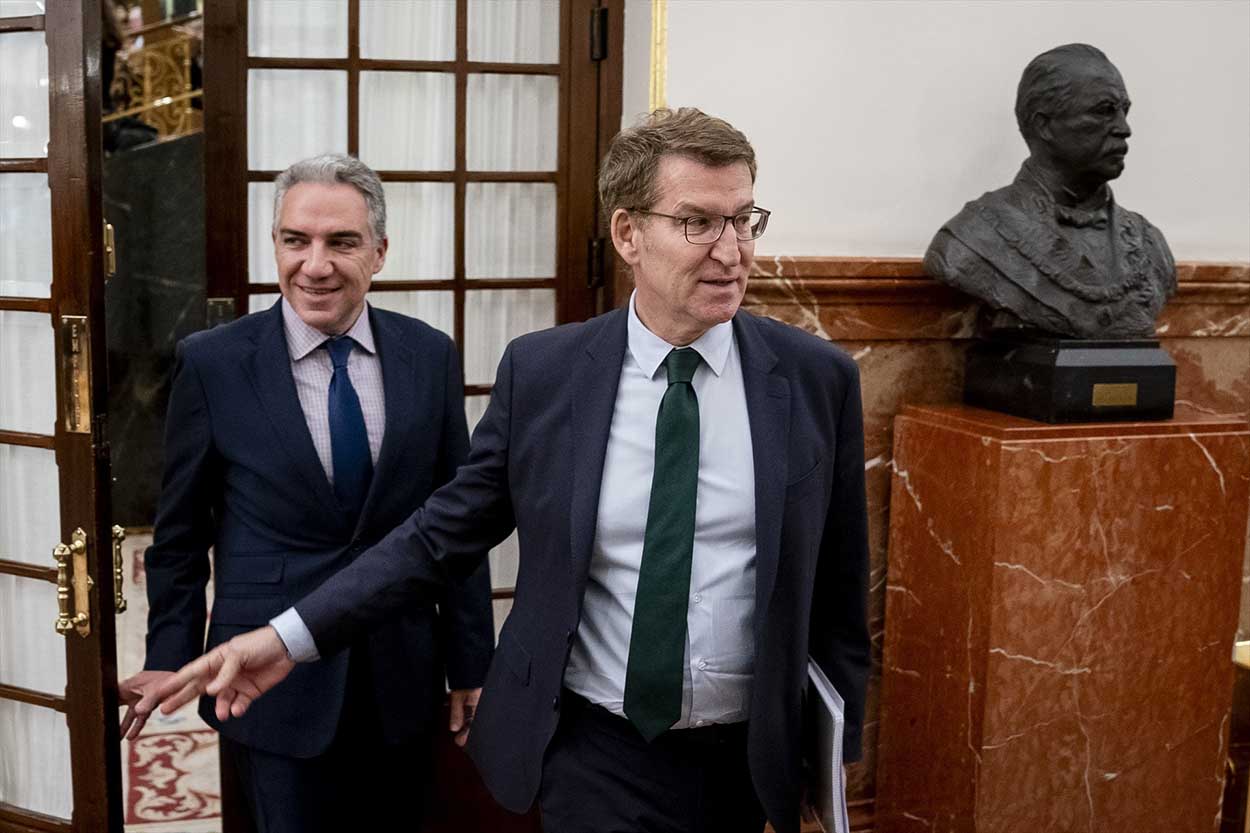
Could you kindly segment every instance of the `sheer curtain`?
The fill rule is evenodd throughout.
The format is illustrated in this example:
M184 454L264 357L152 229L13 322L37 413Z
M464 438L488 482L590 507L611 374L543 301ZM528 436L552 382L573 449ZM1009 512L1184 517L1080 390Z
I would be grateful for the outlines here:
M65 716L53 710L0 699L0 801L67 818L72 810L68 731ZM58 470L53 450L0 443L0 559L52 567L51 552L60 539ZM64 639L51 627L57 607L55 586L45 581L0 574L0 682L60 695L67 683ZM53 329L47 312L0 311L0 429L50 435L55 431L56 414ZM50 198L46 173L0 173L0 296L49 298L52 274ZM43 32L0 33L0 157L45 157L49 137L47 55ZM4 3L0 15L35 13L22 3Z

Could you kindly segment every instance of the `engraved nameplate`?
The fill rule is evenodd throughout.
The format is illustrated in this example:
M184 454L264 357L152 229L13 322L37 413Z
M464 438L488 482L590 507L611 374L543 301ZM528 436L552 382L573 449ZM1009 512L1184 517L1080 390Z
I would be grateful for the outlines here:
M1092 406L1097 407L1115 407L1136 406L1138 401L1138 383L1095 383L1092 390Z

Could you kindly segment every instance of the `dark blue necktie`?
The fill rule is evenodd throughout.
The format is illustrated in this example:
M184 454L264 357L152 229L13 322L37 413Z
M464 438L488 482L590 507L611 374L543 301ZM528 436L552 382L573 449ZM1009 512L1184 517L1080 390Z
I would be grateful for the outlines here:
M333 362L333 372L328 391L328 417L331 443L334 493L343 507L355 514L363 507L372 476L372 462L365 422L359 399L350 379L348 371L348 361L354 342L351 338L345 336L330 339L323 343Z

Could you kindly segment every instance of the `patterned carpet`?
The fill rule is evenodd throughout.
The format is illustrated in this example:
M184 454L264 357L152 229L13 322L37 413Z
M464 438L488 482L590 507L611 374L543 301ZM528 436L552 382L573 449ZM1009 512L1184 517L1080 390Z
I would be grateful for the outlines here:
M199 718L193 702L170 717L157 715L150 719L139 738L132 742L124 742L123 780L126 830L136 833L221 833L221 817L217 735ZM129 530L123 553L128 610L118 618L118 649L119 677L124 678L142 669L147 616L147 606L142 554L151 541L151 533Z

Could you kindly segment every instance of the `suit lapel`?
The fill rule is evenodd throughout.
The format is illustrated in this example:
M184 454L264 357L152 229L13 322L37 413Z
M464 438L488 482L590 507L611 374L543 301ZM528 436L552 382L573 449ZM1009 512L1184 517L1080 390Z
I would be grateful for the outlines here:
M753 452L755 496L756 538L756 580L755 635L759 644L777 574L787 471L787 452L790 417L790 397L789 382L784 376L772 372L778 360L753 317L740 311L734 318L735 332L741 357Z
M311 490L330 512L330 517L338 518L342 515L318 456L295 388L279 302L271 308L248 367L256 394L273 426L283 448L294 463Z
M627 337L626 311L621 309L601 319L602 325L590 336L583 351L576 356L571 376L570 395L573 474L570 499L570 552L577 599L581 599L585 589L596 522L604 463Z
M413 352L405 343L400 333L396 332L369 305L368 312L382 373L385 407L385 425L382 445L366 499L356 523L356 534L360 532L385 496L386 488L378 484L396 483L399 475L398 468L405 456L403 438L409 434L403 427L412 425L416 417L417 392L413 373L415 361Z

